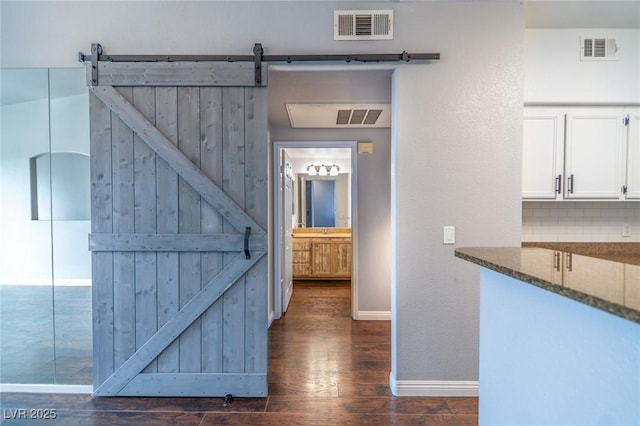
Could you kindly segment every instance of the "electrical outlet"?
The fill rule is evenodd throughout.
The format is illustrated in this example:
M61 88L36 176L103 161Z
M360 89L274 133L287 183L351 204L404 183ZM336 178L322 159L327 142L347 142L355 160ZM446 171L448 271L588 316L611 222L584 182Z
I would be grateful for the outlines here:
M630 224L626 224L626 223L622 225L622 237L631 237L631 228Z

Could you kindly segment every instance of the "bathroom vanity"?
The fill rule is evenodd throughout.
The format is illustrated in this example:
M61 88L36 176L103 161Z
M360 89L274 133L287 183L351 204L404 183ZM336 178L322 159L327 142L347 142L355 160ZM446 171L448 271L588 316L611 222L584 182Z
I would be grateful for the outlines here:
M351 278L352 237L350 228L295 228L292 233L293 241L293 280L347 280Z

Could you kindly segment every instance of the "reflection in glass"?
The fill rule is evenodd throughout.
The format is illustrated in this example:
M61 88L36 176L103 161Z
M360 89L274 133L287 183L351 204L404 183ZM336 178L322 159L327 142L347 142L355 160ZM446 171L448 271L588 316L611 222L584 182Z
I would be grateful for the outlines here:
M90 272L90 253L87 248L87 236L90 232L89 120L89 98L86 83L86 73L84 69L51 69L50 73L51 113L51 174L53 257L54 305L56 366L56 384L92 384L92 346L91 334L92 330Z
M0 232L2 236L0 247L0 332L0 383L63 384L91 384L91 310L90 255L87 249L87 235L89 231L89 137L88 96L84 69L32 69L28 70L2 70L2 132L0 142Z
M335 207L335 181L331 180L306 180L306 222L308 227L335 227L336 208Z
M30 178L29 159L43 152L49 152L49 138L48 69L14 69L1 71L0 203L0 310L0 381L4 383L55 383L54 349L51 227L49 222L31 221ZM51 209L47 200L42 209Z
M42 153L30 159L32 220L90 220L90 210L89 159L88 155L70 152Z

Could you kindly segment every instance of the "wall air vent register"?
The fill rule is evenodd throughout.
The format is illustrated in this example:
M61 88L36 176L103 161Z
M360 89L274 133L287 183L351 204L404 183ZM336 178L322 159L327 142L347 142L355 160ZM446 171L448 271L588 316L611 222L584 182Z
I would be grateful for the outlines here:
M616 38L594 37L583 37L581 39L580 58L582 61L605 60L618 60L617 55L618 47Z
M334 40L386 40L393 39L393 10L344 10L340 11L334 11Z

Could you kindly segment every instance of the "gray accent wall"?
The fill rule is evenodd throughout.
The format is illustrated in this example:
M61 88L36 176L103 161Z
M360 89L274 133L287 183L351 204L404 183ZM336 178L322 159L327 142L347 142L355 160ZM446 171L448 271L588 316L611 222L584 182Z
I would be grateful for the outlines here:
M394 127L391 135L390 224L390 269L392 324L392 381L474 381L478 379L478 269L453 257L454 246L442 246L442 225L456 225L457 246L519 245L521 232L520 172L521 162L521 124L523 97L523 68L524 6L520 1L334 2L38 2L2 1L2 67L52 67L77 66L77 51L89 52L91 42L101 42L108 54L250 54L254 42L262 42L266 53L441 52L442 60L422 65L402 65L395 71L393 89ZM395 40L379 42L334 42L332 34L333 9L378 9L387 7L395 10ZM359 267L363 272L384 259L384 244L379 245L374 257ZM370 175L377 166L363 162L359 163ZM271 130L273 141L285 139ZM362 309L373 301L362 301Z
M402 65L395 70L393 84L392 184L392 381L455 381L478 380L478 269L454 258L455 246L516 246L520 244L521 172L523 10L517 3L474 3L433 4L433 14L422 16L425 39L437 45L442 53L442 61L432 65ZM456 245L442 245L443 229L447 225L456 226ZM450 22L456 22L457 36L449 32Z

